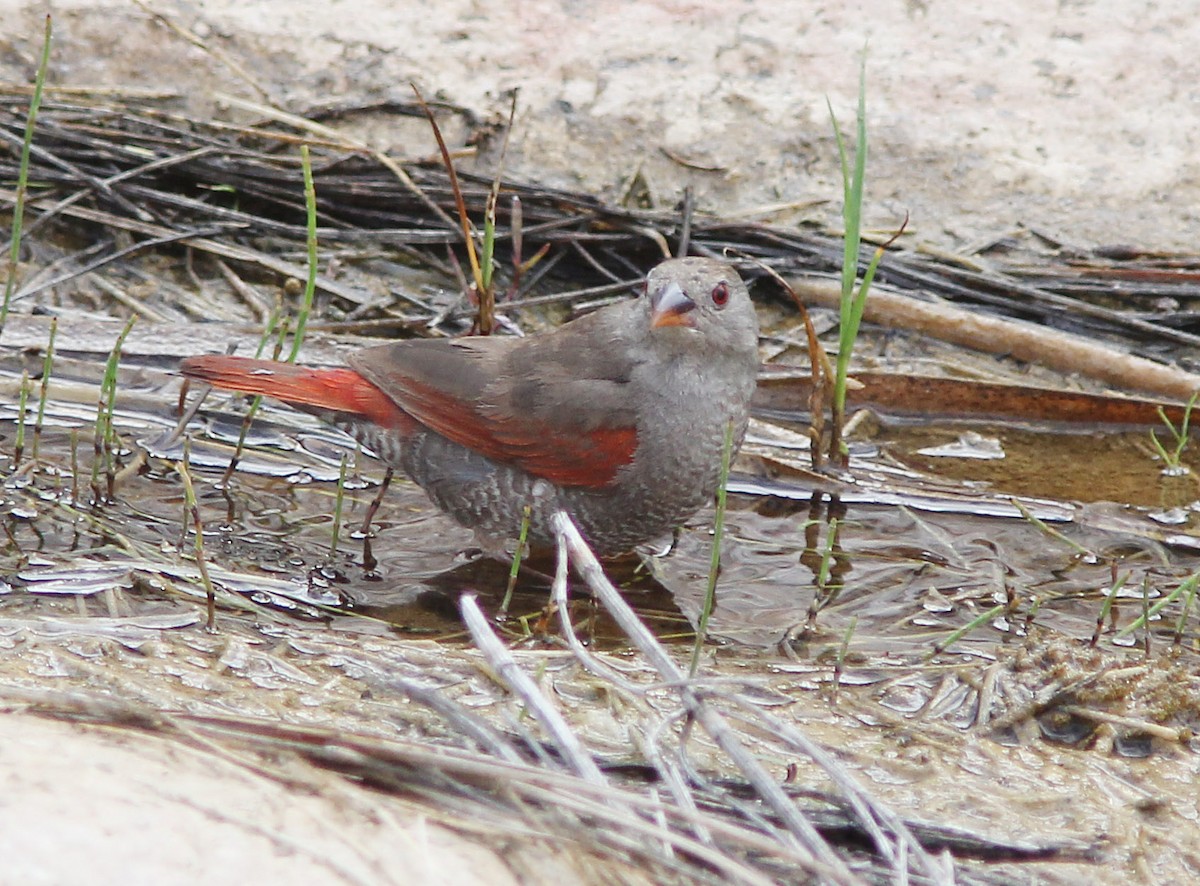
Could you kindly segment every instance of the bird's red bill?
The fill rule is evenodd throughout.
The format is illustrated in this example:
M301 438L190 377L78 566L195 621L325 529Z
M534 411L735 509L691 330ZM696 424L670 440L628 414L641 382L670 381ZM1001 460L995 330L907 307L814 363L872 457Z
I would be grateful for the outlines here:
M683 327L694 327L694 323L690 315L686 313L666 312L655 314L651 323L652 328L661 328L670 326Z

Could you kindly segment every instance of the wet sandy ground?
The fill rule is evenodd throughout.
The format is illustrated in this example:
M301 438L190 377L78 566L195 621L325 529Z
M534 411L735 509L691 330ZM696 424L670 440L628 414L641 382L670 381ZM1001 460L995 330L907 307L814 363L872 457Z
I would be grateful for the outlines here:
M349 16L342 5L303 0L290 4L215 2L194 4L67 1L56 4L55 83L182 90L199 107L220 103L215 94L276 100L290 108L355 106L411 98L409 83L495 122L507 113L506 91L520 88L519 114L510 157L512 174L614 197L639 168L662 206L675 204L685 182L697 188L699 207L727 215L778 203L826 203L838 195L836 156L828 122L827 98L844 124L853 119L860 49L869 41L868 80L872 146L868 202L872 223L890 227L908 211L913 238L946 247L963 246L1026 226L1073 244L1130 244L1151 249L1191 249L1200 191L1195 142L1200 117L1200 62L1192 51L1200 31L1191 3L1080 2L1048 5L1027 0L998 9L934 2L859 2L844 4L766 0L731 2L449 2L357 3ZM41 3L2 1L6 22L0 76L19 81L29 78L39 43ZM431 153L424 127L376 112L359 119L362 131L376 146L419 157ZM147 13L158 11L195 40L196 46ZM837 206L817 205L801 212L835 219ZM480 164L490 174L495 144Z
M826 95L844 123L852 119L858 50L867 38L871 119L870 222L884 228L911 211L911 240L939 249L959 249L1028 229L1067 244L1132 244L1146 249L1192 250L1200 192L1193 142L1200 116L1197 22L1190 4L1077 3L1053 8L1026 1L996 13L939 3L473 3L397 3L283 4L55 3L54 84L181 89L198 113L232 113L216 94L277 100L293 109L409 98L408 82L492 121L508 109L504 91L520 86L520 113L508 164L513 175L619 197L638 170L660 205L673 205L685 183L696 187L700 209L722 214L744 212L780 223L815 217L836 226L836 169L825 104ZM20 827L0 829L0 857L30 859L25 877L66 880L86 869L100 882L126 877L132 863L150 880L208 879L223 869L281 882L383 882L411 877L414 861L434 857L447 882L470 882L450 866L456 858L482 882L588 879L591 872L547 859L516 865L483 844L427 823L424 813L387 798L366 797L312 768L296 777L309 785L299 793L181 744L113 729L9 716L0 725L6 804L21 810ZM996 869L1020 882L1187 881L1200 870L1194 756L1185 748L1161 748L1147 760L1029 740L1010 747L968 731L885 719L872 691L847 690L839 710L812 689L823 680L771 661L798 720L816 739L838 748L866 785L894 806L1015 839L1037 834L1102 845L1107 865ZM102 692L152 705L202 705L273 716L262 692L296 686L296 706L314 721L371 731L390 721L382 709L356 706L378 684L337 664L318 629L292 626L266 644L256 627L232 625L226 638L155 639L86 641L11 621L4 628L6 686ZM1 0L0 77L27 81L40 35L39 5ZM431 151L424 125L373 112L344 121L377 144L410 157ZM410 668L430 667L420 648L372 636L347 646ZM216 699L180 691L204 684L207 671L227 677ZM195 36L198 47L154 17L152 9ZM479 168L490 171L497 144L485 144Z

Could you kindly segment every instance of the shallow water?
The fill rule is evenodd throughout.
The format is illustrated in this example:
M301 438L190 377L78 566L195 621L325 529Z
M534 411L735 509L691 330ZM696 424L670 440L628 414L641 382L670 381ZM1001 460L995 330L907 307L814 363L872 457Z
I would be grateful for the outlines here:
M840 484L805 472L806 452L750 443L733 480L720 579L709 633L719 641L817 656L840 647L852 626L852 649L867 655L925 655L977 616L1008 600L1010 612L988 620L959 642L961 651L1023 636L1033 623L1078 638L1090 638L1114 576L1124 582L1109 621L1123 627L1200 568L1194 531L1195 476L1165 477L1148 449L1146 431L1049 435L1020 428L935 426L878 428L855 441L852 477ZM477 592L486 611L498 613L508 580L508 564L468 557L474 538L435 510L412 483L396 478L372 524L369 557L357 534L384 467L316 420L267 404L249 432L247 449L228 489L220 484L242 424L227 398L214 396L190 426L190 458L203 522L205 559L216 584L280 616L327 620L333 628L362 630L364 617L408 636L450 638L461 635L455 602L463 591ZM5 484L8 592L3 605L11 616L38 611L46 601L110 596L118 588L128 614L162 609L165 598L188 608L201 593L190 531L184 534L184 488L174 467L184 448L170 436L175 398L164 378L125 390L116 419L129 461L139 447L149 453L144 467L121 483L111 503L91 504L91 404L55 399L49 403L37 471L17 471ZM628 597L663 638L688 640L703 603L709 566L713 513L708 509L691 520L669 556L648 552L611 568ZM541 559L522 572L505 626L516 636L539 631L552 564ZM339 460L348 452L352 458L337 552L330 552ZM615 642L611 626L582 600L576 614L597 641ZM1172 633L1184 607L1180 600L1153 614L1156 633ZM0 411L6 454L13 452L15 408ZM79 428L78 480L71 481L71 426ZM1196 616L1191 610L1183 622L1185 647L1196 637ZM1009 494L1017 495L1045 524L1022 517ZM1131 645L1142 635L1112 636L1108 640Z

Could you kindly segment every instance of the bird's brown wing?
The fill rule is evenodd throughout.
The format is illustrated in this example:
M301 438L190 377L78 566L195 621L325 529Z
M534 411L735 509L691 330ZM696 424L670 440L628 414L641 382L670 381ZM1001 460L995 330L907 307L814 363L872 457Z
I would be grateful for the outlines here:
M622 390L627 375L611 356L604 367L590 367L570 337L542 336L532 340L495 337L413 341L373 348L353 355L350 365L389 395L406 412L432 430L495 461L516 465L529 473L563 486L602 487L612 482L619 468L631 462L638 442L634 416Z

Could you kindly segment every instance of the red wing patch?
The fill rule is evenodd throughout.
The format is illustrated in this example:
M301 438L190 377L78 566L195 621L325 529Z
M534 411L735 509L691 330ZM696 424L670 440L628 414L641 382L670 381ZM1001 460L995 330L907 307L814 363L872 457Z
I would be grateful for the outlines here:
M445 437L496 461L513 464L534 475L564 486L601 487L612 483L619 468L632 462L637 443L637 433L634 427L602 428L590 431L557 428L538 420L490 415L479 410L476 406L449 398L433 387L408 380L399 400L402 408L420 422Z
M274 361L222 355L190 357L181 362L181 373L224 389L273 397L292 405L354 414L383 427L410 433L418 422L457 443L498 462L513 464L530 473L563 486L604 487L613 481L618 470L632 461L638 440L634 427L604 428L588 431L555 427L538 420L488 415L470 404L455 400L430 386L407 380L396 398L349 368L311 369Z
M311 369L277 361L222 355L205 355L183 359L179 368L183 375L203 381L222 389L269 396L289 404L348 413L362 417L384 427L407 432L415 427L413 420L382 390L353 370L347 368Z

